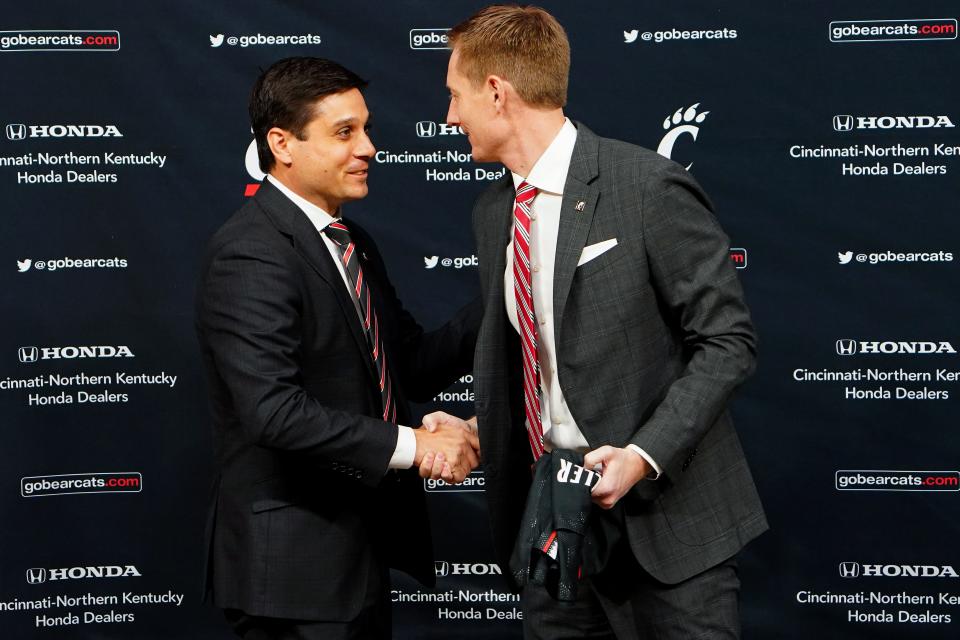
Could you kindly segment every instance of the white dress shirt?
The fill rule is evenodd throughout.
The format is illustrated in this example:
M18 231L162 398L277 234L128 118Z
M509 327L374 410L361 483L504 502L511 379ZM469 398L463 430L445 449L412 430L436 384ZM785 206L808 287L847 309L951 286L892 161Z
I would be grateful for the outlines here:
M317 206L298 195L273 177L267 175L266 179L297 206L307 217L320 235L338 270L354 304L358 320L362 324L363 318L359 305L353 293L353 289L341 259L339 248L323 231L328 225L338 219ZM398 425L399 430L396 448L389 462L389 468L398 469L410 468L413 464L416 450L416 439L411 428Z
M532 296L538 331L538 354L541 382L541 416L545 449L562 448L586 452L591 448L567 407L557 374L557 357L553 303L554 271L563 191L578 132L570 120L566 119L558 134L534 165L526 178L512 173L515 189L524 181L537 188L538 192L533 201L530 218L530 253ZM506 267L504 273L505 306L510 322L519 334L513 272L513 227L511 227L510 241L506 250ZM641 448L632 444L628 446L648 461L659 476L660 468Z

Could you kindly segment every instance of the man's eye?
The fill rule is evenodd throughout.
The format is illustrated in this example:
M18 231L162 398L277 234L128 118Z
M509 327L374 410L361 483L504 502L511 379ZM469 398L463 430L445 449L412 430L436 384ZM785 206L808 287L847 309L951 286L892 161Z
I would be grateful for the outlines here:
M345 138L350 136L351 130L348 128L343 128L337 132L337 136Z

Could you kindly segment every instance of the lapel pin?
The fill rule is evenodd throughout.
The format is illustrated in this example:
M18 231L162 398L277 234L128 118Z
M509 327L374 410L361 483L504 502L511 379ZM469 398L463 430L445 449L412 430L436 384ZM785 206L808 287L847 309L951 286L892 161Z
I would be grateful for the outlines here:
M576 211L580 212L584 211L585 205L586 205L585 201L577 201L576 205L575 206Z

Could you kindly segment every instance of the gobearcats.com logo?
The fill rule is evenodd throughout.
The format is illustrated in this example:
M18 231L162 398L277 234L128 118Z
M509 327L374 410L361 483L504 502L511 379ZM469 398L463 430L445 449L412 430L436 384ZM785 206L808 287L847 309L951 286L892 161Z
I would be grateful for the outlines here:
M696 142L700 129L699 125L703 123L710 111L697 112L701 103L696 103L689 107L677 109L675 113L664 120L663 127L666 131L657 148L657 153L671 160L675 143L682 135L687 134ZM692 162L685 167L688 171L693 166Z
M441 259L439 256L424 256L425 269L434 269L439 265L445 268L452 267L456 269L473 266L478 266L478 259L476 255L453 258L446 257Z
M142 491L143 480L141 472L94 472L78 474L62 474L42 476L31 476L21 478L20 494L24 498L36 498L68 495L102 493L138 493Z
M957 38L957 20L953 18L930 18L923 19L833 21L829 23L829 41L835 43L850 43L892 41L915 41Z
M120 33L115 30L26 30L22 31L0 31L0 51L9 52L48 52L109 51L114 52L120 50Z
M449 28L434 28L430 29L411 29L409 33L409 44L411 49L418 50L446 50L448 47L448 36Z

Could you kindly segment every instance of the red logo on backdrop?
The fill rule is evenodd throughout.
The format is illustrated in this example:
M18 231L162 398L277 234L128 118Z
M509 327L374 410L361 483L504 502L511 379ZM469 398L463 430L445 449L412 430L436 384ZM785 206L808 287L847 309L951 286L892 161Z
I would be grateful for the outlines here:
M257 182L245 184L244 197L251 197L255 195L260 186L260 182L264 179L266 174L260 169L259 160L257 152L256 141L252 140L247 149L245 156L245 165L248 175Z
M747 266L747 250L744 248L730 248L729 251L730 258L736 269L745 269Z

